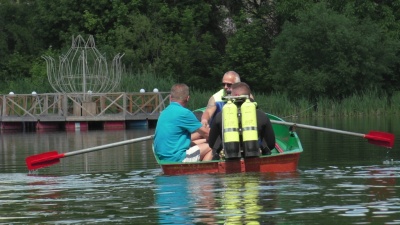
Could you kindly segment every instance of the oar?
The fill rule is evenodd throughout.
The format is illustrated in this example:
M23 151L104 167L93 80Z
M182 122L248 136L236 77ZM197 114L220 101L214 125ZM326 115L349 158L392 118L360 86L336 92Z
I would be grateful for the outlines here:
M29 170L34 170L50 166L60 162L60 158L63 158L80 154L82 154L90 152L119 146L147 140L152 139L154 135L149 135L151 136L146 136L144 137L127 140L103 145L84 149L66 153L58 153L57 151L53 151L42 153L36 155L28 156L26 159L26 163Z
M394 140L395 138L394 134L384 132L376 131L371 131L367 134L364 134L346 131L326 128L308 125L294 123L288 122L283 121L271 120L271 122L277 124L281 124L296 127L310 129L314 130L331 132L362 137L369 140L368 141L369 143L388 148L392 148L394 144Z

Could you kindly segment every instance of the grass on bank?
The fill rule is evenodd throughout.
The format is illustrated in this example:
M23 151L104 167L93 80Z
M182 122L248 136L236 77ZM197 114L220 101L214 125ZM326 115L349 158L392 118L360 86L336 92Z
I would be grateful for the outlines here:
M274 93L270 94L254 93L255 99L260 109L264 111L278 116L282 118L301 117L317 117L362 116L399 114L400 110L400 91L396 92L390 97L379 93L375 90L371 90L360 95L354 95L340 101L324 98L318 99L317 103L313 103L304 98L299 98L294 101L290 100L287 94L283 93ZM156 74L149 69L144 71L124 71L122 75L119 89L113 92L138 92L142 88L149 92L156 88L161 92L169 92L171 87L176 82L170 77L164 77ZM46 78L40 78L26 79L0 84L1 94L8 94L11 90L16 94L28 94L34 91L41 93L54 93ZM199 90L194 87L190 87L191 91L188 108L192 110L207 106L208 99L219 90Z

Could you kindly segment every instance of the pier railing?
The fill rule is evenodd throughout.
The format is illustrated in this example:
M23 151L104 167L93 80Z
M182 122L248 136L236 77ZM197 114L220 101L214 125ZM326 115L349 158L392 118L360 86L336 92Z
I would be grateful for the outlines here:
M1 121L11 122L58 121L97 121L130 120L157 119L160 113L169 103L169 92L127 93L95 93L91 94L73 93L22 94L0 95L0 111Z

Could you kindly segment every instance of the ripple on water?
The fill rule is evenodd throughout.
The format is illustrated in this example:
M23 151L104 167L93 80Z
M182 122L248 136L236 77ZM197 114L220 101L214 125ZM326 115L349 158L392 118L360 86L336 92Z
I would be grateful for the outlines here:
M369 224L399 224L400 207L397 180L400 176L400 169L375 166L361 166L353 167L329 166L304 170L298 173L275 176L259 174L174 176L160 176L160 169L138 170L120 173L116 172L55 176L16 174L0 175L0 199L2 211L7 213L7 217L0 217L0 222L42 223L47 220L56 223L115 223L144 223L163 224L163 219L174 218L177 214L185 221L201 221L214 218L209 224L223 223L231 216L244 223L254 219L262 224L267 221L276 224L288 222L307 224Z

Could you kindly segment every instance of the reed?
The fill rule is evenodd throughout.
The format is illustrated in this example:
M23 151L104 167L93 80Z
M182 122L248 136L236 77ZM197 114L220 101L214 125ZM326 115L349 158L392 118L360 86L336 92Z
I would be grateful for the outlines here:
M190 99L188 103L187 108L193 110L205 107L207 106L209 99L217 90L214 92L211 91L197 90L193 88L191 88L190 93Z
M326 98L319 98L317 103L316 108L317 109L315 113L316 116L335 116L338 114L336 114L338 110L338 105L334 102Z
M258 93L253 93L259 109L283 118L310 117L366 116L390 114L400 114L400 92L395 92L389 99L389 95L379 93L375 88L363 93L353 95L340 101L327 98L319 98L316 103L311 102L305 98L300 97L294 100L286 94L275 92L270 94ZM152 68L148 68L135 71L123 69L120 86L116 91L121 92L139 92L142 88L151 93L155 87L160 92L169 92L173 84L176 83L171 77L156 74ZM16 81L0 83L0 89L2 94L7 94L11 91L17 94L28 94L34 91L41 93L49 93L54 92L51 87L45 79L25 79ZM190 100L187 107L192 110L200 108L206 107L209 99L217 90L201 90L191 87Z
M380 115L388 113L387 107L388 107L387 95L381 94L374 90L370 90L361 94L355 94L347 98L342 100L340 104L342 109L340 114L346 116L353 116L374 115Z
M399 114L400 112L400 91L398 91L394 93L391 98L390 101L388 108L389 113L394 114Z
M273 114L281 117L284 118L295 116L296 112L296 108L294 104L293 105L286 94L274 93L267 95L260 93L255 93L255 99L259 108L265 112Z
M123 70L121 77L121 81L118 90L122 92L139 92L142 88L147 92L152 92L156 87L159 92L170 92L171 87L175 82L171 77L167 76L161 76L156 74L151 67L148 68L135 71L131 70L132 69L127 70Z
M322 117L320 116L328 117L351 116L365 116L391 114L396 114L400 112L400 92L393 95L391 99L391 104L389 104L388 97L387 95L379 93L375 90L371 90L360 94L355 94L347 98L340 101L326 98L319 98L316 104L304 98L299 98L295 100L290 100L286 94L274 93L269 95L261 94L255 94L256 100L260 109L278 116L282 118L309 117Z
M341 101L324 98L318 99L317 103L313 103L304 98L299 98L294 101L289 99L288 94L274 93L270 94L258 93L253 93L259 109L283 118L309 117L322 116L332 117L347 116L380 115L385 114L398 114L400 111L400 93L396 93L391 100L391 104L388 104L388 96L380 94L375 91L371 91L361 94L353 95ZM157 76L145 73L140 75L131 76L123 82L126 87L124 91L130 92L144 88L150 90L156 86L162 91L168 92L170 88L174 83L170 78L166 83L162 83L161 79ZM217 90L199 90L191 87L190 100L187 107L192 110L200 108L206 107L209 99Z
M50 93L54 92L54 91L47 79L30 79L26 78L18 80L6 82L0 82L0 93L3 94L7 94L12 91L16 94L29 94L33 92L34 91L38 93Z

